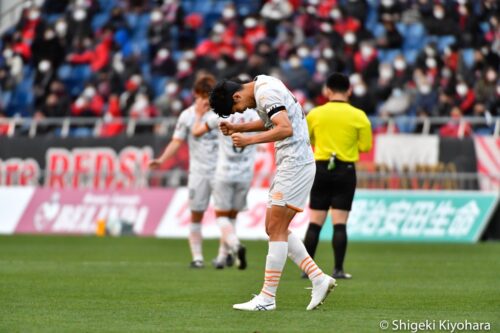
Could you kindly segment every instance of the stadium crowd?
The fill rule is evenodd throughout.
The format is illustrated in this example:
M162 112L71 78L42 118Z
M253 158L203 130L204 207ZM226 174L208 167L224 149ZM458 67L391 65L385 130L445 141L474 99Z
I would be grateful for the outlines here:
M351 103L362 109L370 116L399 119L403 116L418 117L440 116L451 117L451 122L431 130L445 136L457 136L461 116L484 117L486 125L467 126L465 134L487 134L492 132L492 118L499 115L500 81L498 75L500 51L500 6L496 0L270 0L266 1L250 0L218 1L212 0L46 0L39 6L37 1L25 1L20 21L2 36L0 59L0 117L101 117L104 121L101 136L116 135L125 129L120 117L148 119L160 116L176 116L193 101L191 89L196 73L204 69L221 78L249 79L258 74L267 74L281 78L300 100L307 113L313 106L326 102L321 90L327 74L335 70L348 74L353 88ZM403 132L422 131L419 127L402 124L396 129ZM90 135L92 130L82 127L72 132L73 135ZM387 126L374 126L375 132L387 131ZM0 135L6 133L6 125L0 122Z

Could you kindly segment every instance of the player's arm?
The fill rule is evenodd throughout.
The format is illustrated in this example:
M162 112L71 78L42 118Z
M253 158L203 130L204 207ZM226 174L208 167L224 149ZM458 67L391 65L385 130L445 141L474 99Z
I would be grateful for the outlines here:
M211 130L210 124L211 123L215 121L215 125L217 122L216 120L210 119L210 123L209 122L202 121L202 118L210 109L209 103L207 99L201 98L199 97L195 99L195 118L194 123L191 129L191 134L196 137L199 137Z
M361 152L367 152L371 150L372 146L372 135L371 124L369 120L364 113L361 118L360 125L358 128L358 150Z
M221 132L225 135L231 135L235 133L252 132L256 132L265 131L266 129L264 122L260 119L254 121L238 124L231 123L226 121L222 121L219 125Z
M199 137L203 135L211 130L208 124L209 123L203 122L205 123L199 122L195 122L191 131L192 135L195 137Z
M161 156L157 158L150 161L148 165L150 169L156 169L160 167L165 162L176 154L180 148L183 142L183 140L177 138L173 138L169 143L163 152Z
M241 133L235 133L231 135L233 143L237 147L244 147L248 145L271 142L279 141L284 139L293 135L293 128L285 110L282 111L273 116L271 120L272 120L274 127L266 131L253 135L245 135Z

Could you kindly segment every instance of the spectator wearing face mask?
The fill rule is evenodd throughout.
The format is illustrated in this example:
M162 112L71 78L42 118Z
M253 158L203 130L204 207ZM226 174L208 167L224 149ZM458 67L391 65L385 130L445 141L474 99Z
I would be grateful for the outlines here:
M142 120L147 120L153 118L157 116L157 111L155 107L151 102L148 96L144 93L140 93L135 96L134 103L130 106L129 117L139 120L139 122L136 126L135 133L141 133L152 132L154 126L153 124L143 123L140 122Z
M71 106L71 115L77 117L98 117L102 116L104 109L104 102L103 98L99 95L96 89L93 85L89 84L85 87L82 93L75 101Z
M414 101L412 107L416 111L425 112L425 114L430 115L435 115L436 111L435 109L438 102L438 94L436 90L429 81L424 76L421 80L417 81L416 86L416 92Z
M402 55L397 55L393 62L394 72L393 83L395 87L399 87L401 88L405 86L407 82L411 79L411 68L409 68L408 64L404 56Z
M394 87L394 69L390 63L382 63L379 67L379 76L376 81L369 82L370 91L374 94L376 100L380 101L384 101L388 99L391 94Z
M288 63L284 66L283 70L284 74L284 83L291 89L298 89L303 90L307 89L307 85L311 77L310 73L303 66L300 58L296 53L289 58Z
M427 14L422 12L423 22L428 34L437 36L454 35L457 33L457 27L456 23L446 10L446 9L442 3L436 2L433 6L433 10L431 15L424 15Z
M411 105L411 97L407 90L397 87L392 90L391 94L387 100L381 104L379 111L380 114L399 115L404 115L409 109Z
M472 113L474 104L476 99L475 95L474 90L470 88L468 84L464 80L459 80L455 88L456 93L455 96L455 105L458 106L462 113L462 114L469 115Z
M180 89L177 83L174 80L167 83L165 87L164 91L161 95L157 97L154 103L157 110L160 116L167 117L173 116L177 114L174 109L175 104L180 103L180 107L176 110L178 111L182 110L183 104L178 98L179 93Z
M378 60L376 47L375 49L373 42L366 41L361 43L359 50L355 51L353 62L354 60L354 71L361 74L361 75L366 82L370 82L376 78L378 74L379 61Z
M76 7L72 10L68 12L68 17L65 19L68 23L68 34L74 38L78 39L89 38L93 37L93 32L91 26L91 18L87 8L83 6L79 6L81 7Z
M148 30L148 36L150 55L151 58L154 58L160 48L164 47L165 45L169 45L170 39L170 30L168 26L164 23L164 19L162 11L160 9L156 9L151 12L150 19L150 24Z
M51 84L55 78L55 70L51 62L46 59L44 59L39 62L36 70L34 83L33 87L33 91L35 100L35 108L39 108L44 101L49 89Z
M277 34L277 28L282 20L289 18L293 12L293 8L288 0L270 0L264 4L260 12L261 17L263 18L265 23L266 29L270 38L275 38Z
M372 92L368 90L367 84L361 79L360 81L353 86L352 93L350 99L351 105L364 111L368 115L374 115L376 110L375 105L374 97Z
M477 80L474 86L474 92L478 101L489 104L492 99L495 98L497 85L498 75L497 71L492 67L488 67Z
M32 51L33 55L33 62L36 67L39 63L44 60L48 60L53 65L55 69L59 68L60 64L63 62L65 54L64 48L57 36L53 28L46 28L42 35L36 37L31 46Z
M151 66L151 70L152 74L162 76L171 77L175 76L177 71L176 68L176 64L173 58L169 49L165 48L160 48L156 54L153 58Z
M32 41L36 34L37 29L42 29L45 27L45 23L42 17L41 18L41 13L39 8L35 6L30 7L25 9L24 10L15 30L21 33L22 40L27 41Z

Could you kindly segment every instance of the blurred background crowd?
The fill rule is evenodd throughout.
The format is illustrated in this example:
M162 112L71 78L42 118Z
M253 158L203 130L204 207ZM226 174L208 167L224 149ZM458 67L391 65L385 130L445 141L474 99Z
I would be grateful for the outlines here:
M352 104L364 110L369 116L384 119L450 117L451 121L430 131L445 136L457 136L457 120L464 116L484 117L484 124L466 126L464 134L491 134L495 117L499 115L500 83L498 75L500 51L500 6L497 0L237 0L231 1L193 0L46 0L25 2L20 21L2 36L0 58L0 117L100 117L104 123L102 137L120 134L125 128L119 117L150 119L158 116L175 117L192 102L191 86L195 76L200 70L208 71L220 78L250 79L257 74L268 74L281 78L296 95L307 112L316 105L325 103L321 88L328 73L338 71L348 74L353 87ZM396 132L418 132L422 129L407 122L397 122ZM81 127L71 135L92 135L89 128ZM387 127L374 125L376 132L385 132ZM0 124L0 135L6 132L5 125Z

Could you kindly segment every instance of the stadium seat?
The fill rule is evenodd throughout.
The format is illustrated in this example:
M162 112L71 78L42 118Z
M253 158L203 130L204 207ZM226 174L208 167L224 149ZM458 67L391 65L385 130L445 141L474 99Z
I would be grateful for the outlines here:
M164 76L154 75L153 75L151 80L152 84L152 87L155 97L157 97L163 94L165 90L165 87L169 80L169 78Z
M465 64L468 68L472 68L474 64L475 60L474 59L474 49L463 49L461 52L462 59Z
M394 60L397 55L401 54L401 51L398 49L379 49L378 52L378 58L381 63L390 63Z
M404 39L403 49L404 51L411 50L418 50L422 49L425 44L426 32L424 26L420 23L414 23L406 26L402 34Z
M439 38L438 43L438 49L441 51L443 51L448 47L452 45L456 42L456 38L455 37L450 35L451 36L444 36Z
M93 17L91 25L93 30L96 31L102 28L108 20L109 18L108 12L103 12L105 13L99 13L97 14Z
M418 56L419 50L408 49L403 51L403 54L407 62L412 65L414 64Z

